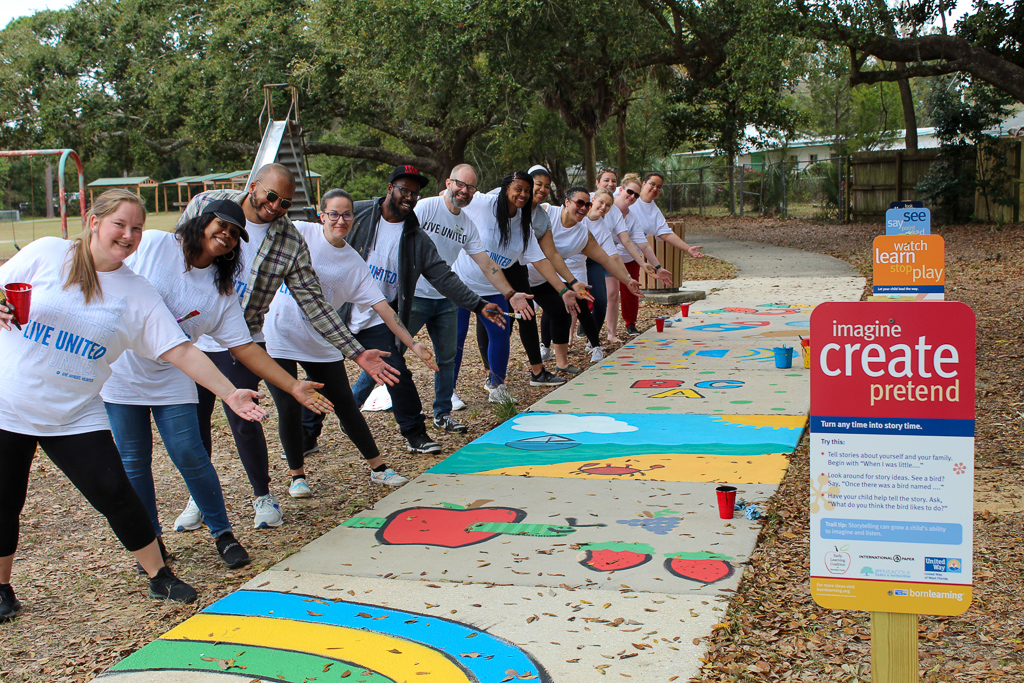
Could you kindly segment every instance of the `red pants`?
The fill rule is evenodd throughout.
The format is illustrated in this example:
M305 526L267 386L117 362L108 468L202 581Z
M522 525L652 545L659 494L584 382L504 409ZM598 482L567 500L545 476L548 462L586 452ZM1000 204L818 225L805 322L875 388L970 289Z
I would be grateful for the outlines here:
M620 310L623 321L626 326L636 326L639 304L639 299L630 292L624 284L620 283ZM633 279L638 279L640 268L640 264L634 260L625 264L627 270Z

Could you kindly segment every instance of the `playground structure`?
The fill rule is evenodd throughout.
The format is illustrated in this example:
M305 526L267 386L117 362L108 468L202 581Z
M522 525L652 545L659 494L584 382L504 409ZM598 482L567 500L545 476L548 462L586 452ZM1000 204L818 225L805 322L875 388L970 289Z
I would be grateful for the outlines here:
M263 138L253 163L248 182L252 182L257 171L266 164L279 163L290 169L295 177L296 184L291 207L288 211L288 216L293 220L311 220L306 207L313 207L313 198L310 193L312 182L307 170L308 166L305 148L305 135L300 123L299 106L299 92L297 86L288 83L264 85L265 102L259 118L260 127L264 129ZM284 118L276 121L273 115L273 89L287 87L290 92L290 103ZM264 128L264 116L268 118Z
M63 149L29 150L0 150L0 157L13 158L45 156L59 156L58 173L58 201L60 212L62 235L66 240L68 238L67 215L67 195L65 183L65 171L67 159L70 157L75 162L79 180L79 203L83 227L85 222L86 213L84 172L82 163L77 153L73 149L65 148Z

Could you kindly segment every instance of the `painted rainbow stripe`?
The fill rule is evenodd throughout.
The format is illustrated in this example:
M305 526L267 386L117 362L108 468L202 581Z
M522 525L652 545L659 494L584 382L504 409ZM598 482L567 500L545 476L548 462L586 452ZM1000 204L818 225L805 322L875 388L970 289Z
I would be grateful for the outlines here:
M438 617L362 603L328 600L309 595L241 590L222 599L111 668L110 674L133 671L186 670L247 676L251 679L302 681L322 674L326 666L333 676L350 669L353 681L371 683L412 680L419 682L470 683L503 679L509 669L538 676L535 680L550 683L550 677L531 656L509 642L462 623ZM224 671L217 660L232 661L234 665Z

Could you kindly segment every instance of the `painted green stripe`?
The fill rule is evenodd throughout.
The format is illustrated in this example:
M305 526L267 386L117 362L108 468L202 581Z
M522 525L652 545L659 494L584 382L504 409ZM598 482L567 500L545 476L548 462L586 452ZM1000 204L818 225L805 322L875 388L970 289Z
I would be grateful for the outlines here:
M347 669L352 674L345 678L346 683L395 683L392 679L366 669L361 665L314 655L270 648L218 643L166 640L161 639L150 643L112 667L109 671L182 670L211 671L277 681L300 683L318 678L339 679ZM224 670L217 660L223 660L234 665ZM214 661L206 661L202 657L213 658ZM331 665L325 675L324 668Z

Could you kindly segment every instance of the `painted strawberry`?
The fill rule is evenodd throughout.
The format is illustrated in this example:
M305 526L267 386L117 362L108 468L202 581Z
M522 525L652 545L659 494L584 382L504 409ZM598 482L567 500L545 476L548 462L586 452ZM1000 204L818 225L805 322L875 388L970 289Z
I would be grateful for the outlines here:
M593 571L601 572L622 571L646 564L653 558L653 548L646 544L632 543L611 542L607 543L584 544L581 548L582 552L578 554L577 559L581 565Z
M672 574L681 578L701 583L710 584L732 576L734 572L734 566L727 561L731 557L715 553L699 552L695 553L675 553L666 555L664 566Z

